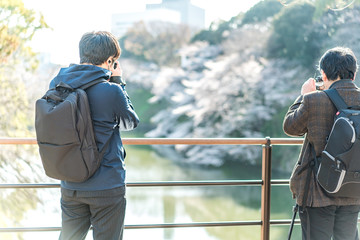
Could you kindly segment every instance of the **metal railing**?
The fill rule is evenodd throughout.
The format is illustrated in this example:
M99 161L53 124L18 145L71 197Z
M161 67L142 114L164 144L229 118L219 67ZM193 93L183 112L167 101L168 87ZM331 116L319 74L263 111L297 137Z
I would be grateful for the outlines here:
M181 181L159 182L141 182L127 183L126 187L156 187L179 186L261 186L261 220L255 221L233 221L219 222L175 223L153 224L131 225L126 225L124 229L170 228L203 227L247 226L261 225L261 240L268 240L270 236L270 225L287 225L291 223L291 220L270 220L270 195L271 185L284 185L290 182L287 180L271 180L271 167L272 145L298 145L303 143L303 138L272 138L268 137L266 138L185 138L181 139L173 138L129 138L123 139L123 144L128 145L262 145L262 175L261 180L213 181ZM59 188L61 184L0 184L0 189L13 188ZM53 231L59 231L61 227L40 227L36 228L0 228L0 232L20 232ZM36 139L28 138L0 138L0 145L9 144L37 144Z

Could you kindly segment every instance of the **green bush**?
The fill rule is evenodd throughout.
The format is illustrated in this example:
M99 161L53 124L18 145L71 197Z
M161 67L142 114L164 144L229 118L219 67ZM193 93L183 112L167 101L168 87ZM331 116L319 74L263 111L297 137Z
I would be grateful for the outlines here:
M254 6L247 12L244 14L241 13L233 17L228 21L221 20L217 22L213 22L208 29L201 31L192 38L190 42L201 41L205 41L212 45L220 44L226 37L226 31L230 31L233 29L239 28L242 25L249 23L260 22L268 18L273 16L281 10L282 4L275 0L264 0L266 1L261 1Z
M273 32L268 42L268 51L269 57L295 59L295 58L304 64L308 64L312 62L314 58L316 58L318 54L317 45L316 41L319 41L315 33L312 29L313 25L313 20L315 8L312 4L305 2L297 2L295 3L283 8L273 21Z
M283 6L279 1L275 0L267 0L263 1L260 1L260 2L256 4L246 12L242 20L242 24L261 22L279 13Z
M213 22L210 26L208 30L202 30L191 39L191 42L201 41L205 41L212 45L215 45L220 43L225 39L224 34L224 32L229 30L231 29L231 25L234 20L234 18L233 18L229 21L224 21L222 20L218 22Z

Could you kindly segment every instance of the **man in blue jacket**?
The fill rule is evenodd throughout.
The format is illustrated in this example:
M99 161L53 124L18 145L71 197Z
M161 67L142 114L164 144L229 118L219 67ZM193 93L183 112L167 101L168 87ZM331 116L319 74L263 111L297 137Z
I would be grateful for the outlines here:
M61 182L62 229L60 236L61 240L72 240L85 239L91 224L93 228L93 235L95 240L117 240L123 238L124 220L126 204L125 191L125 168L124 159L126 154L120 136L120 130L132 130L138 125L139 121L138 117L125 90L125 83L121 80L122 71L118 62L121 52L119 44L115 37L109 32L101 31L87 33L83 35L79 43L80 61L79 65L74 64L60 70L59 74L51 81L50 88L55 87L58 83L63 82L75 88L101 78L108 80L94 85L86 90L89 102L95 135L99 152L103 149L108 142L100 167L93 176L84 182L77 183L65 181Z

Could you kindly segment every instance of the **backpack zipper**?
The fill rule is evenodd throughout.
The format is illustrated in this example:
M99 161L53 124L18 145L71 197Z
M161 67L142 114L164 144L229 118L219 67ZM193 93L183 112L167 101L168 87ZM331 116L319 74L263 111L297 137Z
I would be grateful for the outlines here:
M352 132L353 132L352 136L351 143L354 143L356 138L356 135L355 130L352 124L354 123L348 118L342 117L341 117L337 119L334 124L333 127L334 129L334 127L339 120L343 120L347 122L351 128ZM332 128L332 130L331 133L333 130Z

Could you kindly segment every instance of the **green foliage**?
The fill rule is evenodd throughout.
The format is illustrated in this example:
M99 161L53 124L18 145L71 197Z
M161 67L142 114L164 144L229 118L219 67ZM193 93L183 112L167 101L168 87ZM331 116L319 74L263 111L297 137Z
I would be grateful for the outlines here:
M179 65L180 59L176 53L179 48L190 41L190 31L188 27L183 25L153 23L148 26L143 22L139 22L129 29L125 36L120 39L119 41L123 51L122 56L125 57L130 57L139 60L153 62L160 65L173 66Z
M314 14L316 18L318 18L322 16L325 12L332 11L339 11L343 10L347 8L350 8L360 3L360 1L358 0L312 0L313 3L316 9L315 14Z
M268 42L267 49L268 57L273 58L286 58L291 60L295 59L305 66L309 65L313 65L315 59L318 59L321 51L327 46L327 42L331 42L331 38L342 25L344 16L346 12L359 5L359 0L354 1L334 0L315 0L309 1L296 0L292 1L282 1L286 5L275 18L273 22L273 32Z
M282 9L282 10L276 17L273 22L273 32L268 43L268 49L269 57L276 57L292 59L296 59L300 61L304 64L308 64L312 62L318 54L318 50L317 45L312 45L321 38L316 38L316 34L312 30L312 26L315 9L314 5L306 2L297 2Z
M24 84L13 76L11 76L5 73L4 68L0 69L0 115L2 116L0 122L0 136L17 137L25 137L30 135L29 127L32 123L29 118L30 111L29 106L29 102L26 96L26 90Z
M18 56L16 57L25 58L29 61L29 68L36 67L37 62L31 61L34 55L30 48L26 46L26 43L31 40L37 30L48 27L44 20L43 16L38 14L34 11L25 8L23 2L20 0L1 0L0 3L0 63L3 64L9 61L11 57Z
M151 122L151 118L158 112L167 107L168 104L164 101L160 101L156 104L152 104L148 101L154 96L150 91L150 90L145 88L141 85L132 83L127 87L127 91L133 100L134 98L133 104L137 114L138 114L141 124L137 127L136 131L123 132L127 136L136 133L138 137L144 137L145 133L149 131L154 128L154 123Z
M242 20L242 24L261 22L269 18L269 17L273 17L276 14L282 9L283 5L277 0L263 0L256 4L246 12Z
M319 18L320 17L325 13L329 11L341 11L347 8L351 8L360 3L360 0L309 0L307 1L313 4L315 8L315 12L314 14L315 18ZM292 3L300 3L306 1L304 0L280 0L281 3L285 6L287 6Z
M29 136L29 129L32 124L29 119L30 111L28 99L27 100L25 86L20 76L15 69L19 68L34 69L37 63L34 59L35 54L26 45L32 38L35 33L39 30L48 27L43 18L42 15L38 15L35 11L31 10L25 8L21 0L2 0L0 3L0 89L0 112L1 116L7 116L0 119L0 135L4 136L19 137L24 137Z
M33 119L32 106L30 106L25 85L21 74L26 70L36 69L37 64L35 55L27 45L27 44L38 30L47 27L42 16L31 10L25 8L22 0L0 0L0 117L0 137L26 137L33 136L31 129L33 125ZM31 157L34 152L34 147L29 146L1 146L0 151L0 181L7 183L30 182L30 179L37 179L34 169L34 165L31 161ZM25 191L26 190L19 190L0 191L0 213L1 211L0 225L4 227L14 227L23 217L28 209L33 209L37 202L36 190ZM33 172L34 176L29 176L25 173ZM18 239L22 239L21 235L17 235Z
M288 106L287 106L277 111L277 112L272 118L272 119L264 123L262 126L261 132L264 134L264 138L265 136L269 136L273 138L280 138L287 137L287 136L283 131L283 126L282 128L283 120L283 119L288 110Z
M208 30L202 30L191 39L191 42L201 41L205 41L212 45L215 45L221 43L225 38L224 33L232 28L233 23L235 22L237 18L235 17L230 20L231 21L225 21L221 20L218 22L212 22Z
M26 91L25 86L17 69L34 69L36 65L34 54L26 45L32 38L35 33L39 30L48 27L43 18L42 15L38 15L35 11L31 10L25 8L21 0L2 0L0 3L0 89L0 112L1 116L7 116L0 119L0 136L23 137L29 136L29 129L32 124L29 119L30 113L30 109L28 100L26 96Z
M238 28L245 24L259 22L263 21L279 12L283 6L279 1L273 0L264 0L255 5L248 11L244 14L239 14L233 17L228 21L220 20L216 22L211 23L209 29L203 30L196 34L191 40L191 42L200 41L205 41L212 45L220 44L226 37L231 30Z

